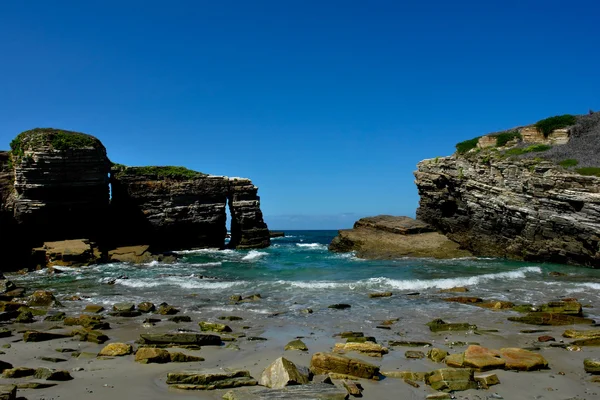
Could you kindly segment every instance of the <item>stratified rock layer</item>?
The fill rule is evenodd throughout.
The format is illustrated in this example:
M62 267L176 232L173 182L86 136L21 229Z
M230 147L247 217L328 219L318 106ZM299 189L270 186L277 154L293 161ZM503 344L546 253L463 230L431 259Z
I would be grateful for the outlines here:
M534 261L547 261L600 267L600 178L571 173L548 162L525 159L517 160L490 158L474 155L467 157L454 155L450 157L425 160L419 163L415 175L420 198L420 206L417 212L417 217L439 229L449 237L477 255L496 256Z
M362 218L355 223L353 229L347 230L340 230L329 246L329 250L339 252L357 251L357 257L372 259L382 259L402 257L421 257L450 258L470 256L470 252L461 249L459 245L436 231L434 227L424 222L407 217L399 216L380 215L373 217Z

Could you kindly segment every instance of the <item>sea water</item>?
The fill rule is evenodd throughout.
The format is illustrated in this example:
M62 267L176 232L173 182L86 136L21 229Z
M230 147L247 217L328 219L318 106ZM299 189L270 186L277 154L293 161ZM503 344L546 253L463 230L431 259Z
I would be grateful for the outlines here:
M164 302L178 307L184 314L199 318L214 318L224 315L236 315L248 320L276 316L277 321L308 329L317 326L353 324L363 327L374 327L385 319L400 318L406 321L439 318L468 321L469 317L487 318L491 310L443 301L450 295L440 293L441 289L464 286L470 290L463 295L522 303L536 304L566 297L576 297L585 307L586 316L599 319L600 310L592 306L600 304L600 270L551 264L518 262L492 258L465 258L445 260L407 258L386 260L361 260L352 253L335 253L328 251L328 245L335 235L336 231L287 231L285 237L273 239L270 248L249 251L208 249L179 251L181 258L175 263L153 262L139 265L115 263L78 268L61 268L62 273L50 275L43 271L12 279L29 288L52 289L58 298L75 295L81 296L84 302L64 302L66 308L81 311L84 304L101 304L109 308L113 303L150 301L156 304ZM259 293L262 300L233 304L228 298L232 295L248 296ZM368 293L390 291L394 295L388 298L370 299ZM351 304L351 309L344 312L327 307L337 303ZM562 272L565 276L550 276L551 271Z

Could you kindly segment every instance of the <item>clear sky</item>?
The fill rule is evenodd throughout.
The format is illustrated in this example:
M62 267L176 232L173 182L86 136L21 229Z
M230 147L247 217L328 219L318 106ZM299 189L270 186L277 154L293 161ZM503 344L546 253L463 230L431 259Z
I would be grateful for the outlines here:
M455 143L484 133L530 123L552 115L568 113L579 114L600 109L599 1L480 1L330 1L322 0L226 1L98 1L0 1L0 148L7 148L11 139L22 131L36 127L53 127L90 133L103 140L112 161L130 165L181 165L211 174L250 177L259 188L264 216L272 229L341 228L350 226L358 217L383 213L413 216L419 201L412 174L419 160L452 154Z

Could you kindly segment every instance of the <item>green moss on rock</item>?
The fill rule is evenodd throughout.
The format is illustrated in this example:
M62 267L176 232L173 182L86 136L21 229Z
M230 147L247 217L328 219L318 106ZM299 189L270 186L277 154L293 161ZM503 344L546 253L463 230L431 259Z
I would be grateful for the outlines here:
M102 142L93 136L82 133L52 128L36 128L21 133L14 139L10 142L11 151L12 155L21 158L25 151L35 151L48 148L55 150L62 151L74 149L89 148L103 148Z
M119 164L113 164L112 171L117 178L121 178L125 176L145 176L154 177L157 179L192 179L206 176L206 174L183 167L179 166L153 166L133 167L129 167Z

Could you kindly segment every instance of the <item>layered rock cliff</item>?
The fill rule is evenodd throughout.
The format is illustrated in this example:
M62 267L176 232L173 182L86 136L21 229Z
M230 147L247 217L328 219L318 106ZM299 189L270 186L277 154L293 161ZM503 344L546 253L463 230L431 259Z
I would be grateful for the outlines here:
M11 152L0 152L0 252L14 254L18 264L9 259L0 269L18 269L27 266L27 259L35 248L34 255L48 258L50 246L42 245L47 242L75 239L90 239L77 241L93 247L96 261L107 260L110 248L127 245L148 245L154 250L215 247L223 249L226 235L226 206L228 201L232 218L232 234L230 246L234 248L258 248L270 246L269 232L262 216L257 189L249 179L207 175L180 167L113 167L101 142L95 137L76 132L38 128L21 134L11 143ZM61 251L61 260L69 250ZM44 264L38 260L34 264Z
M594 168L575 169L567 167L578 163L574 158L558 163L551 154L586 154L582 159L586 165L600 165L599 154L587 155L583 138L589 139L591 131L574 130L576 135L569 144L556 143L555 147L535 145L529 147L520 136L511 146L487 149L473 149L462 154L426 160L419 163L415 174L420 200L417 218L434 226L463 247L478 255L495 256L534 261L544 261L600 267L600 177L594 176ZM588 147L597 146L595 134L593 142Z

